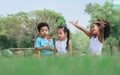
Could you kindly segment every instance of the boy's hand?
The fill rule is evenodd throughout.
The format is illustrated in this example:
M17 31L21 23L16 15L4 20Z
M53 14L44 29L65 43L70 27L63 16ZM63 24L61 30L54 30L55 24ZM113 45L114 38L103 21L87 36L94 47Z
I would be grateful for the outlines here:
M70 21L69 23L73 24L75 26L79 25L78 24L78 19L76 22Z
M44 49L51 50L51 47L49 46L45 46Z

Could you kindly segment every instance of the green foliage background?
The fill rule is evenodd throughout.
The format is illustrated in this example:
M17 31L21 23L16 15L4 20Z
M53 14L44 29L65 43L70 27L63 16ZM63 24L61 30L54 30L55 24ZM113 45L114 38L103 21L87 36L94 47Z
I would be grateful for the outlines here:
M6 49L14 47L15 48L34 48L35 43L35 39L36 39L38 33L37 32L37 24L41 22L47 22L50 26L50 35L55 39L57 38L56 33L56 29L58 26L59 25L66 25L66 21L62 15L62 14L56 12L51 10L43 9L45 10L39 10L28 12L19 12L15 14L9 14L6 16L0 17L0 50ZM110 22L112 30L111 32L111 36L106 40L105 39L103 50L103 55L120 55L120 19L119 14L120 16L120 9L117 9L113 8L112 4L108 2L107 2L103 5L89 3L86 7L85 12L91 16L90 24L96 22L97 19L104 19ZM89 42L89 38L87 38L87 36L80 32L79 34L79 32L75 34L71 33L71 38L73 45L73 49L74 53L82 54L83 53L87 54L88 52Z
M37 30L37 25L41 22L47 22L49 24L50 30L50 35L54 38L56 38L55 33L56 35L56 28L60 25L65 25L66 23L65 19L64 18L61 14L51 10L43 9L45 10L39 10L28 12L29 13L23 12L19 12L15 14L10 14L4 17L1 17L0 20L0 47L1 49L12 48L12 47L15 48L33 48L34 46L35 39L37 36L38 35Z

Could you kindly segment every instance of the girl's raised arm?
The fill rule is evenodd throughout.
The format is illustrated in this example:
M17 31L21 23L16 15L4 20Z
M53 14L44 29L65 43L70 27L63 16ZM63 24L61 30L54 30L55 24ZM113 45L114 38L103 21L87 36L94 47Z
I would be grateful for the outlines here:
M91 35L90 31L89 31L86 29L78 25L78 19L76 22L70 21L70 23L74 25L76 27L81 30L89 37L91 37Z
M100 25L100 30L104 30L105 24L106 24L104 20L99 20L98 22Z

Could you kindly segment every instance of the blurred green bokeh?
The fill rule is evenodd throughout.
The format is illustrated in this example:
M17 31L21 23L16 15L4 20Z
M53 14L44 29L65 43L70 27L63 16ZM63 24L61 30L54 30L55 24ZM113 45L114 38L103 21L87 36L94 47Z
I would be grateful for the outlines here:
M67 55L65 56L49 56L37 58L33 57L21 57L15 58L17 57L10 58L0 57L0 75L119 75L120 73L120 58L115 56L114 57L108 56L88 56L86 55L82 56L78 55L74 56Z

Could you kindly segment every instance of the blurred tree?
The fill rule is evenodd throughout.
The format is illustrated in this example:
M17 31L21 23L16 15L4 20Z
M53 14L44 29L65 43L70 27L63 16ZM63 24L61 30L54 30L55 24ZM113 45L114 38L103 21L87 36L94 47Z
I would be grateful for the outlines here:
M30 12L29 13L30 22L27 24L27 26L29 34L31 34L34 38L33 39L35 43L35 39L38 33L36 32L38 32L37 29L37 25L41 22L47 22L49 24L50 30L50 34L48 34L54 38L56 38L55 34L57 33L55 32L57 27L60 25L65 25L66 23L65 19L64 18L60 13L56 13L55 11L43 9L45 10L41 11L43 10L38 10Z
M19 12L15 14L10 14L4 17L0 18L0 38L3 39L2 36L4 36L6 40L6 42L6 43L3 44L1 43L5 41L1 40L0 41L0 45L3 46L7 48L11 47L34 47L35 39L37 35L37 25L41 22L47 22L49 24L50 30L50 35L54 37L55 39L56 28L57 26L62 24L65 25L66 23L65 19L64 18L61 14L51 10L49 10L43 9L45 10L40 10L32 11L27 13L23 12ZM5 45L7 43L8 43L8 45L7 47ZM7 41L8 39L10 41L8 42Z

